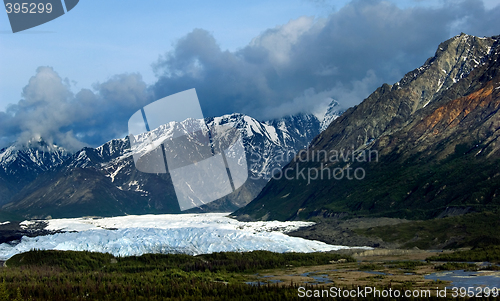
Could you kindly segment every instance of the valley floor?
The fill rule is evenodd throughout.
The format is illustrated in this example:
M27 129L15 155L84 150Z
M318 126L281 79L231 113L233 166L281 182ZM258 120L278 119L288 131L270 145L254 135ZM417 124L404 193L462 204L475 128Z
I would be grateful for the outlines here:
M325 292L331 295L316 299L331 299L333 292L360 290L366 293L360 296L336 299L380 300L374 293L366 294L367 290L410 292L420 296L410 300L456 300L454 294L460 294L459 290L454 291L453 286L474 286L474 293L481 293L481 300L496 300L500 294L500 246L477 250L454 252L450 251L438 252L415 250L344 250L327 253L274 253L265 251L220 253L195 256L185 255L160 255L148 254L138 257L115 257L110 254L68 251L33 251L13 256L0 270L0 300L229 300L303 300L304 295ZM458 269L470 270L468 278L477 282L452 283L443 279ZM473 258L489 259L493 264L458 262ZM446 296L437 297L437 291L443 292L446 287ZM447 257L458 261L445 262Z
M259 281L263 284L268 283L276 283L283 286L293 283L303 286L307 284L314 285L321 289L329 289L333 286L339 288L364 287L383 288L391 287L395 289L402 288L411 288L411 290L430 291L434 296L437 290L441 290L448 286L447 295L451 298L453 293L451 286L463 287L464 283L470 283L473 278L480 286L492 288L497 286L500 290L500 266L481 266L481 263L468 265L468 267L473 273L468 282L452 283L451 279L458 279L448 277L451 272L447 272L447 267L444 262L426 261L429 257L454 252L448 251L437 253L433 251L411 250L386 249L380 250L363 251L352 255L357 262L336 263L327 265L302 267L263 271L257 275L254 282ZM450 268L463 269L466 265L456 264L450 264ZM439 278L448 280L435 280ZM351 249L351 253L356 251Z
M358 218L345 220L317 219L315 224L300 222L264 222L244 223L228 218L223 214L168 216L134 216L110 218L86 218L14 223L0 225L5 241L29 234L35 238L23 238L26 249L10 253L6 262L0 262L0 300L272 300L303 300L303 294L318 292L331 293L336 290L368 289L428 292L437 300L436 293L445 289L448 299L454 299L452 286L479 289L485 300L494 300L493 287L500 297L500 225L496 214L491 211L424 221L414 221L390 218ZM132 238L122 242L127 233L135 237L139 229L155 229L163 234L152 237L151 241L158 243L158 237L173 237L177 241L195 243L207 234L215 235L214 240L202 240L197 247L205 250L207 246L221 246L221 234L228 233L227 242L239 242L235 252L219 252L212 248L196 256L182 254L160 255L142 251L136 254ZM28 251L46 240L54 242L55 238L77 235L83 239L76 245L95 251L97 245L109 246L113 240L102 238L114 233L119 237L119 250L126 248L125 254L106 251L99 253L84 251ZM299 252L308 244L314 243L317 253L273 253L268 251L240 252L256 246L256 237L268 240L277 235L281 240L272 244L282 246L290 240L297 240L291 245ZM372 300L377 298L364 296L358 300ZM310 240L286 236L282 232ZM10 250L10 244L3 244L3 249ZM324 245L311 239L338 246ZM91 245L94 239L100 244ZM412 300L429 300L425 297ZM171 245L170 239L164 245ZM65 238L61 242L72 241Z

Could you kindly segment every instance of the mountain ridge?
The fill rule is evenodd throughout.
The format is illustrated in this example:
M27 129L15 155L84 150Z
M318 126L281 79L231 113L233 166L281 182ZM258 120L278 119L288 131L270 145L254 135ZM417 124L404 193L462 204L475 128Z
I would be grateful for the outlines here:
M499 165L497 138L500 117L498 106L500 80L498 64L500 37L479 38L462 34L440 44L434 57L429 58L422 66L408 73L398 82L393 85L384 84L358 105L349 109L311 142L307 152L314 153L352 150L359 155L372 151L377 151L377 160L370 162L328 162L324 156L314 162L304 162L301 157L297 157L285 167L294 171L311 168L317 171L327 168L337 171L360 168L366 172L366 177L359 181L351 181L345 178L328 181L320 180L308 182L302 179L282 179L270 181L255 200L233 214L240 218L264 220L271 219L285 220L306 219L316 216L383 216L405 218L431 218L441 215L449 206L470 211L497 207L500 200L495 188L500 186L496 170ZM490 150L483 157L477 158L471 153L478 145Z
M138 171L135 167L128 137L109 141L96 148L86 147L70 155L66 153L64 161L49 167L39 173L5 201L2 210L32 218L78 217L83 215L100 215L104 216L153 213L180 213L169 174L147 174ZM251 179L235 192L221 199L198 208L194 208L187 212L224 212L233 211L252 200L268 180L273 169L280 168L287 162L275 162L271 160L279 153L295 152L307 146L312 138L319 133L320 121L312 115L304 114L289 116L266 122L260 122L247 115L235 113L224 116L204 119L208 126L230 124L240 130L246 147ZM73 212L69 209L62 209L67 206L74 208ZM255 154L259 155L261 159L257 160ZM21 172L23 167L17 167Z

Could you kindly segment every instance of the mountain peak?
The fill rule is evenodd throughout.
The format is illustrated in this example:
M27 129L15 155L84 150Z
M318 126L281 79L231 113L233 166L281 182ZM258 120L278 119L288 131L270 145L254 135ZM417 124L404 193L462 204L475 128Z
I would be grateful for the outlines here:
M332 100L326 109L326 111L324 114L320 124L320 131L324 131L330 124L330 123L341 115L345 111L341 109L340 105L336 100L332 99Z
M445 91L460 80L468 76L471 71L484 63L497 39L497 37L483 38L467 35L463 33L440 44L433 57L429 58L422 66L408 73L398 82L392 86L392 90L407 88L414 94L420 96L419 102L414 103L412 110L413 112L421 108L426 106L441 95Z
M46 170L54 166L61 164L70 153L65 149L52 143L49 143L41 137L34 137L25 142L17 142L6 148L0 150L0 167L2 167L6 173L13 173L18 165L33 170Z
M36 149L45 152L52 153L56 152L63 153L67 154L69 152L67 150L53 143L48 142L41 137L39 136L40 137L35 137L31 139L24 143L16 143L14 144L16 148L20 150L25 149Z

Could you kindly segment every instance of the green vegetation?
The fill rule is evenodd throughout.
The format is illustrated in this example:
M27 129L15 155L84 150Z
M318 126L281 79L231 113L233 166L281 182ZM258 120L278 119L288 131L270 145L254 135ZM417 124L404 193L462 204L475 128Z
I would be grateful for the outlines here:
M361 265L358 269L362 271L370 271L379 270L383 269L383 267L376 264L364 264L366 265Z
M447 262L447 263L435 267L435 269L440 271L447 270L460 270L471 271L475 271L479 270L479 267L477 265L469 263L463 263L451 262Z
M145 254L141 256L119 257L115 259L114 255L84 251L46 251L34 250L29 252L15 255L6 262L7 266L12 267L34 266L38 267L49 266L72 272L80 271L99 270L105 272L129 273L134 272L145 272L159 270L176 269L186 272L200 271L205 272L234 272L251 273L261 269L283 268L290 266L308 266L329 264L333 260L345 259L349 262L354 262L353 257L331 253L275 253L267 251L257 251L241 253L235 252L216 253L193 256L182 254Z
M486 270L500 270L500 267L496 265L480 266L469 262L483 262L500 263L500 245L495 246L479 247L469 250L456 251L452 253L441 254L427 258L427 261L442 261L447 263L434 267L438 270L465 270L469 271Z
M0 268L0 300L124 300L300 300L297 283L249 286L246 282L255 278L254 271L266 270L271 268L288 269L291 264L295 267L327 264L331 261L345 258L349 262L355 262L352 257L328 253L315 253L311 254L293 253L280 254L264 251L259 251L244 253L218 253L195 256L177 254L171 255L151 254L135 257L114 257L109 254L67 251L34 251L16 255L7 261L7 267ZM419 288L410 282L403 282L401 286L407 289ZM385 278L379 274L370 278L375 282ZM306 289L320 289L320 287L303 284ZM371 296L361 300L375 300ZM412 264L400 263L406 267ZM381 286L380 289L387 289L390 287ZM391 262L398 266L400 262ZM350 298L338 298L345 301ZM439 298L432 296L431 300Z
M397 243L401 244L403 248L410 248L417 247L421 249L442 248L477 247L481 247L500 244L500 224L498 221L498 211L494 212L490 212L472 213L459 216L437 219L421 221L414 221L407 223L390 226L383 226L364 229L355 229L354 231L361 235L378 237L387 242Z
M426 259L429 261L445 261L468 262L483 262L485 261L495 263L500 263L500 244L495 246L480 247L469 250L461 251L457 251L452 253L446 254L441 254L437 256L433 256Z
M19 215L17 215L9 212L3 211L5 210L0 210L0 222L4 222L8 221L13 222L18 221L22 221L26 219Z
M84 251L57 251L51 250L45 251L37 250L33 250L29 252L15 255L6 262L7 267L31 267L38 266L36 267L47 266L56 267L63 270L72 271L87 271L101 268L107 264L109 264L111 260L115 256L105 253L99 253Z
M388 262L387 265L390 268L397 268L405 270L413 270L420 266L426 265L426 263L418 261L390 261L392 262Z
M195 256L179 254L147 254L140 256L116 258L109 254L68 251L33 251L16 255L7 261L7 267L2 269L0 275L0 300L7 300L162 300L166 299L181 300L281 300L297 299L297 286L291 285L283 288L276 285L252 286L244 283L244 274L253 273L258 270L276 268L285 268L290 265L301 266L321 265L343 258L350 262L355 261L352 257L329 253L289 253L279 254L266 251L218 253Z
M339 180L314 180L309 182L301 177L291 182L287 180L271 180L256 200L235 212L235 216L246 214L255 219L263 218L285 220L296 218L307 220L319 212L323 214L348 213L350 218L357 217L390 217L420 220L435 218L448 209L462 210L466 208L476 212L500 210L500 174L498 170L500 159L488 159L475 155L481 144L475 141L465 145L460 145L445 159L439 160L422 153L415 154L407 158L402 154L392 153L386 156L381 156L379 162L353 162L350 169L363 168L366 172L366 177L361 181L352 181L345 177ZM300 162L300 169L319 168L319 162ZM435 145L435 152L443 151L446 143ZM343 164L328 166L332 169Z

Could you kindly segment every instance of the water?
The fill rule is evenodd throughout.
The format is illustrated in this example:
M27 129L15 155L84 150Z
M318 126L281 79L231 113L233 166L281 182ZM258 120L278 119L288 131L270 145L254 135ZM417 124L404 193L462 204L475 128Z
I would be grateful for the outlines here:
M363 272L372 274L381 275L387 275L386 273L377 271L363 271ZM389 275L391 275L390 273Z
M309 272L301 274L299 276L306 277L314 278L315 282L306 282L313 285L322 284L326 284L333 283L333 281L329 279L327 274L313 275L310 274L317 273L320 271L312 271L314 272Z
M449 271L430 274L425 276L425 279L448 281L453 282L446 288L459 287L488 287L491 289L495 287L500 289L500 272L489 272L456 270L454 271Z

